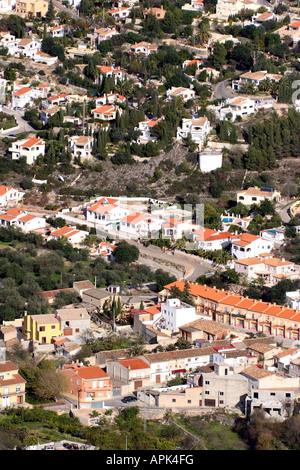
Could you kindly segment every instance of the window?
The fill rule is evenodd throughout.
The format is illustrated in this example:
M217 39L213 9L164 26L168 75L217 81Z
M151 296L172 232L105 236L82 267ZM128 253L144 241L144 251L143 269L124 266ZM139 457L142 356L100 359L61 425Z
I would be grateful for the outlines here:
M286 393L286 398L290 398L291 396L291 394L290 393Z
M205 381L205 384L208 385L211 383L209 381Z
M55 329L55 325L51 325L51 329Z
M172 399L172 402L175 403L176 403L176 399Z
M223 396L224 394L224 392L220 392L220 396Z
M191 404L191 400L186 401L189 403L187 404Z
M258 392L254 392L253 397L257 399L258 399Z

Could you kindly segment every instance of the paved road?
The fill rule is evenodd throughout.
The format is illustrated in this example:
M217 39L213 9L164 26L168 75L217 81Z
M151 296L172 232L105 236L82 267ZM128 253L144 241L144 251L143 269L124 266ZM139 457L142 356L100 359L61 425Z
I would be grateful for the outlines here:
M147 247L130 240L127 241L138 247L141 255L141 261L144 262L144 260L155 262L155 259L157 264L152 266L156 269L160 268L173 274L176 275L180 274L179 278L183 278L183 274L185 271L184 279L191 281L195 281L200 276L208 272L214 271L216 268L212 267L210 264L203 261L199 258L199 260L194 259L184 252L180 253L176 251L174 255L171 251L164 253L158 247L151 245ZM161 263L156 261L161 259ZM176 268L180 265L181 269Z
M288 211L290 206L296 201L294 199L289 201L285 200L278 202L275 207L276 211L284 223L288 223L289 222L291 218Z
M232 98L236 96L232 89L228 87L229 81L230 80L225 80L217 84L213 93L215 99L227 99Z
M5 106L3 106L3 112L10 115L14 115L18 123L19 127L19 129L14 131L8 131L10 130L5 131L2 135L14 134L18 134L22 132L36 132L36 131L24 118L24 112L20 110L14 110Z
M59 10L67 13L72 17L75 19L77 19L79 18L79 14L74 10L64 6L62 3L56 0L53 0L53 6ZM49 3L49 0L45 0L48 1Z

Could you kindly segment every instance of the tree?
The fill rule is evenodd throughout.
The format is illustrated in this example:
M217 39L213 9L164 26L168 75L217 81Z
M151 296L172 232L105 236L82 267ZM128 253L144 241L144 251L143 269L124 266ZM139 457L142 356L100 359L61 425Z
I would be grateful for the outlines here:
M117 247L114 251L114 256L115 260L117 263L128 264L138 260L139 256L139 252L138 248L133 245L132 245L125 241L121 241Z
M53 3L53 0L50 0L49 2L48 9L47 14L46 12L45 18L47 22L47 23L51 23L55 18L56 15Z
M52 400L56 401L59 396L63 393L66 388L66 378L61 374L55 370L51 369L46 369L41 371L37 380L35 392L37 397L42 401Z

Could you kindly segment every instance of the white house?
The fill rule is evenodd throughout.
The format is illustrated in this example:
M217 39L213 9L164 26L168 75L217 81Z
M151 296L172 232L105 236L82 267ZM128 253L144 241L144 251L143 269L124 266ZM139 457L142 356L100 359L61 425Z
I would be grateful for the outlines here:
M116 119L117 112L118 110L121 114L121 110L116 106L112 105L107 104L109 105L104 105L92 110L91 112L94 118L102 120L109 121Z
M96 43L100 43L102 41L111 39L113 36L119 34L113 26L113 28L105 27L107 28L103 28L95 29L94 34L95 39Z
M100 83L101 83L103 79L103 77L110 78L114 78L115 84L117 84L118 80L123 82L124 78L124 74L123 70L119 67L115 67L106 65L100 65L99 67L100 73L100 77L96 80Z
M107 93L109 94L105 94L102 96L98 97L95 99L95 103L97 108L106 105L112 105L116 103L125 103L126 101L126 97L117 93Z
M300 289L297 289L299 290L286 292L286 300L289 305L292 309L299 310L300 310Z
M59 240L63 238L67 239L69 243L73 245L77 245L81 243L89 234L89 232L87 231L77 229L74 227L65 226L51 232L49 236L47 237L47 241L54 240Z
M150 141L154 142L158 139L157 138L151 134L151 129L155 126L160 122L164 120L163 116L162 118L155 118L149 119L139 122L138 126L133 129L140 132L140 134L137 139L137 143L141 144L145 144Z
M182 119L181 125L177 129L177 133L176 138L178 139L187 138L189 134L193 141L199 145L201 150L210 131L210 123L207 117L203 116L205 117L193 118L188 119L186 118Z
M22 109L28 104L31 102L33 96L33 92L32 88L28 87L22 87L12 93L12 108L15 109Z
M196 65L196 69L199 70L199 67L203 64L203 60L201 59L191 59L189 60L185 60L182 64L182 69L185 71L188 66Z
M200 170L205 173L210 172L222 167L222 153L223 155L222 149L215 149L207 148L198 153L198 161Z
M259 71L253 72L249 71L240 75L238 80L233 80L232 83L232 89L240 91L244 86L245 84L249 84L253 85L256 90L264 80L275 81L277 84L283 77L283 76L279 74L269 73L266 71Z
M5 227L13 226L19 228L23 231L27 233L34 231L38 229L44 229L46 226L46 221L44 218L36 216L29 214L25 211L16 207L9 209L5 212L0 214L0 224Z
M5 207L10 203L16 203L21 200L24 194L24 193L19 191L16 189L12 187L6 186L0 186L0 207Z
M120 232L125 232L136 237L141 238L147 238L150 236L158 233L163 223L163 219L153 217L149 214L145 214L137 212L128 214L125 218L120 220L119 228Z
M151 54L157 52L158 48L158 44L154 44L143 41L141 42L140 42L130 46L130 52L137 54L141 54L147 57Z
M14 57L20 57L22 56L32 58L36 53L37 52L41 50L41 41L34 38L26 38L22 39L17 39L16 42Z
M285 237L285 228L283 227L277 227L279 228L274 228L270 229L262 230L259 232L259 236L267 240L271 240L280 245L284 243Z
M60 38L64 37L66 30L67 29L65 24L61 24L63 25L55 26L51 27L49 31L50 35L50 37L55 38Z
M239 191L237 193L237 203L241 203L245 205L250 206L253 204L258 204L263 201L266 200L277 202L281 201L281 193L274 188L266 187L260 187L262 188L254 187L249 187L248 189Z
M109 12L107 13L115 19L123 19L127 18L130 14L131 9L124 7L120 7L112 10L107 11Z
M193 232L193 240L199 249L203 249L208 251L221 250L226 247L231 245L232 241L236 236L227 231L223 232L218 231L204 227L201 227Z
M10 149L9 147L9 152L11 152L13 160L18 160L25 156L27 165L33 165L36 161L39 156L45 156L45 145L46 145L45 141L40 138L36 137L32 137L32 138L20 140L12 143Z
M181 8L185 11L189 11L200 12L204 10L204 1L202 0L191 0L191 3L187 3L182 6Z
M190 88L178 87L172 87L171 89L167 90L167 101L169 101L178 97L182 97L184 102L195 98L195 92L194 90Z
M186 324L195 320L199 318L196 312L196 308L190 305L183 302L179 299L176 298L166 299L166 302L161 304L161 312L162 316L160 320L155 326L173 332L177 332L180 326Z
M117 248L117 246L107 242L100 242L99 245L94 248L90 250L90 255L94 257L100 257L106 260L110 261L114 259L113 251Z
M255 279L261 278L266 285L272 286L276 284L284 278L295 279L299 278L300 268L292 262L290 262L284 259L275 258L271 255L269 258L257 256L258 257L252 257L236 260L234 262L234 270L240 274L244 274L250 282Z
M255 257L263 253L270 253L274 248L274 242L269 240L265 240L262 238L248 233L244 233L238 236L240 237L232 240L231 248L231 252L234 257L238 259L242 259L251 257Z
M192 239L192 233L199 229L200 227L189 220L182 219L181 217L175 216L171 217L167 221L162 224L161 230L163 237L175 239L181 239L183 238Z
M229 121L235 121L238 116L244 118L253 114L257 111L257 107L255 101L251 99L244 97L238 97L226 101L226 104L220 108L219 114L220 120L229 119L228 116L230 113L232 116Z
M1 0L0 3L0 12L4 12L3 13L10 11L14 9L16 4L16 0Z
M58 106L53 106L53 107L42 110L41 113L40 118L44 125L49 121L49 119L60 111L60 107Z
M111 198L107 198L105 197L95 202L87 205L86 210L86 217L87 221L92 222L96 224L106 225L113 224L118 224L122 218L124 218L129 212L129 210L120 206L119 199Z
M74 157L78 157L82 159L87 158L91 158L92 156L93 138L92 136L71 136L69 139L69 146L71 151L74 156Z

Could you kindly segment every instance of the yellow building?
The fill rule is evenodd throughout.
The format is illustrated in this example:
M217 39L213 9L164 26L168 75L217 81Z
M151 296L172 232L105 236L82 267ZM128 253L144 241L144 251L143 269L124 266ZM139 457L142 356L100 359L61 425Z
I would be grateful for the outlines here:
M18 372L18 367L10 361L0 362L0 409L7 407L18 406L24 404L25 400L25 387L26 381Z
M23 18L28 17L36 18L40 18L45 17L46 14L48 10L49 5L47 1L41 0L17 0L15 8L15 13Z
M36 341L40 344L49 344L53 343L53 339L58 336L62 335L59 319L53 314L29 315L28 316L25 312L23 325L22 330L23 335L28 339L26 340Z

